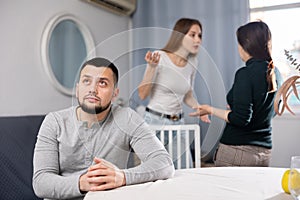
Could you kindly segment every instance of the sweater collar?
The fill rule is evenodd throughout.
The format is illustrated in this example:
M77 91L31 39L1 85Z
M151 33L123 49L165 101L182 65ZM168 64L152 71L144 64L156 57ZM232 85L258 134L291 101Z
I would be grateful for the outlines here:
M248 66L255 62L267 62L265 60L261 59L253 58L251 58L246 61L246 66Z
M90 128L93 129L100 127L99 126L101 127L105 122L106 120L107 122L108 117L109 119L112 113L112 109L114 106L112 105L109 112L105 118L105 119L102 120L94 123L92 125ZM74 108L73 106L74 120L78 122L76 123L80 126L78 127L86 127L88 126L88 122L84 121L80 121L77 117L77 111L76 111L79 106L75 106Z

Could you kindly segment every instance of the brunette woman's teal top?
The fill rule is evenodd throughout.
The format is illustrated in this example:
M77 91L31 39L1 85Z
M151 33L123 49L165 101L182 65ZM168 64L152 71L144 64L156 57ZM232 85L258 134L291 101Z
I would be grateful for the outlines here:
M246 66L239 69L236 73L233 85L227 96L227 101L230 107L231 111L228 115L228 119L229 123L227 123L220 141L221 143L229 145L252 145L259 146L271 149L272 145L271 133L272 129L271 125L271 121L275 114L273 105L276 92L268 93L268 85L266 80L266 76L268 65L268 61L251 58L246 62ZM275 67L278 88L280 87L281 77L278 70Z

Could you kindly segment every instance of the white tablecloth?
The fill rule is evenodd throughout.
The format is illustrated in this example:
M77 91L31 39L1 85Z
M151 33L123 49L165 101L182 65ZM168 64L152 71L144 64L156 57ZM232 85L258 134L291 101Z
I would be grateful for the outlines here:
M215 167L211 168L202 168L177 170L174 177L170 179L122 187L113 190L94 192L88 192L84 200L201 200L251 200L292 200L292 197L284 192L281 187L281 177L286 169L282 168L258 167Z

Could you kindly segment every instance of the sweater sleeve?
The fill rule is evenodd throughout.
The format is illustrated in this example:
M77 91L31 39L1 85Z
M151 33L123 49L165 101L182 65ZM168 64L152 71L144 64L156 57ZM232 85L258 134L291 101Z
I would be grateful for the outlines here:
M250 122L252 117L253 109L252 97L253 98L251 83L249 76L251 76L245 67L240 69L236 72L236 73L233 86L231 91L232 93L232 97L231 98L232 102L230 104L231 108L231 112L228 115L228 121L232 124L236 126L242 127L247 126Z
M54 114L49 113L46 117L41 126L38 136L34 152L34 156L33 163L34 167L33 182L33 187L36 195L42 198L59 199L65 199L83 196L79 190L79 182L80 174L76 174L68 176L61 176L59 173L59 153L57 137L59 133L60 129Z

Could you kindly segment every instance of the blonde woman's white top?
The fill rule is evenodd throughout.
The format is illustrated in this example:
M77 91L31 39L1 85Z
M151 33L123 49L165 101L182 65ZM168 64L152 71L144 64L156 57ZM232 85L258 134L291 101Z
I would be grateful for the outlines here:
M165 51L158 51L160 55L160 59L159 63L157 67L156 74L153 80L153 85L150 96L150 100L148 106L150 109L166 114L177 114L182 113L182 109L183 99L186 93L193 88L196 70L197 64L198 66L198 61L196 57L190 57L186 65L182 67L177 66L173 63Z

